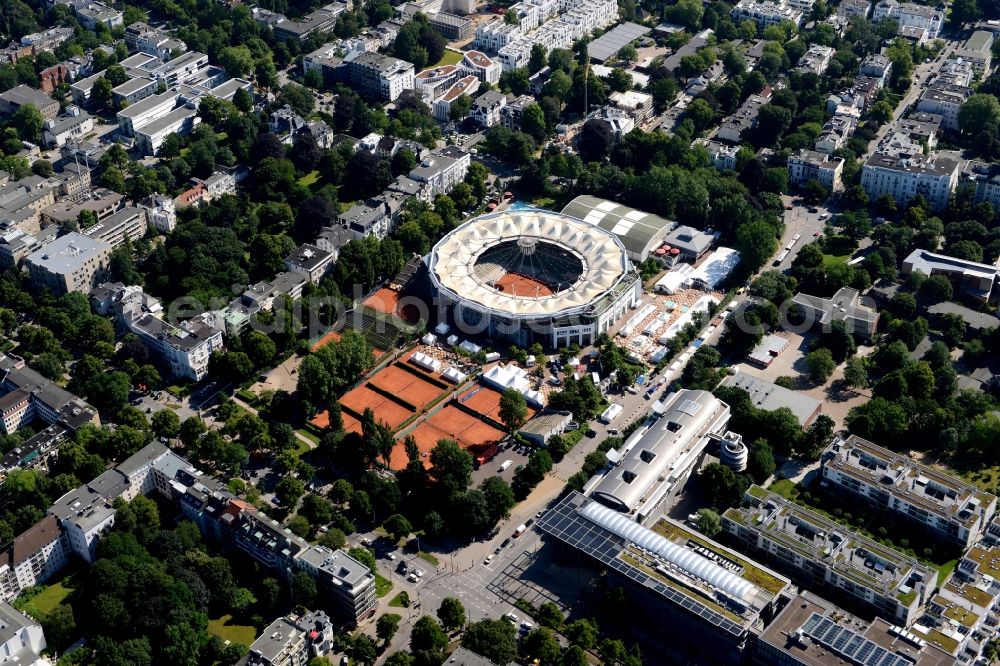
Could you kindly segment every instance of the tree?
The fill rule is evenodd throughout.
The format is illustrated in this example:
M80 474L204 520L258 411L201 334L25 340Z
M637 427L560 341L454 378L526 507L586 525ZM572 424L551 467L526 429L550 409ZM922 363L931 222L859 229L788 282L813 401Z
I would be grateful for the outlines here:
M275 487L275 496L290 510L294 509L299 500L305 492L305 487L302 481L290 476L286 476L279 481Z
M970 96L962 105L958 114L958 120L959 126L963 133L969 135L975 135L987 128L996 129L1000 123L1000 103L994 95L979 93Z
M698 512L698 517L696 523L699 530L710 538L716 535L721 529L721 518L717 513L707 508L701 508Z
M17 129L18 133L22 140L37 144L41 144L41 136L44 120L41 114L35 106L30 104L20 105L12 115L10 119L11 126Z
M548 129L544 113L540 105L536 103L527 105L522 112L521 123L521 131L532 137L536 142L540 143L544 141L548 135Z
M766 439L758 439L753 445L749 454L747 471L756 483L762 483L768 479L775 471L776 465L771 447L769 443Z
M398 513L390 516L383 522L382 526L394 541L398 541L412 532L413 528L408 519L404 516Z
M466 618L466 613L463 605L457 598L451 597L445 597L442 601L437 611L437 616L440 621L442 626L447 630L455 630L460 628L465 624Z
M517 632L513 625L505 619L485 619L470 624L466 627L462 640L462 646L484 657L497 664L508 664L517 658Z
M825 382L835 369L837 364L832 355L829 349L821 348L809 353L806 357L806 361L807 373L811 381L817 384L821 384Z
M774 230L769 224L762 220L758 220L741 226L737 229L736 236L743 263L750 270L755 270L765 264L774 253L777 247L777 242Z
M615 138L610 126L602 120L596 119L590 119L585 122L578 138L578 148L581 156L585 162L598 162L603 160L608 154L614 144Z
M865 388L868 384L868 377L866 365L863 358L853 356L847 359L844 372L844 378L845 382L849 387L856 388Z
M524 649L527 654L546 664L555 664L558 660L561 653L561 648L552 630L544 627L539 627L530 633L524 640Z
M520 391L512 388L505 390L500 399L499 404L499 418L512 433L521 427L526 422L528 415L528 411L527 404L524 397Z
M977 4L976 0L956 0L952 3L949 15L949 20L954 27L959 27L967 23L974 23L980 18L981 12Z
M472 459L469 453L464 450L453 440L443 439L438 442L432 450L429 457L431 463L430 474L443 490L446 496L463 491L471 484Z
M719 509L727 508L741 502L742 490L734 473L730 468L718 463L711 463L702 470L701 481L712 504Z
M680 0L675 4L667 7L664 13L668 21L687 27L692 31L696 30L700 27L702 18L704 11L704 5L698 0Z
M175 411L168 409L162 409L153 415L151 421L153 432L162 437L173 438L178 435L180 428L180 420Z
M414 624L411 633L410 647L412 652L429 651L441 651L448 645L448 638L435 618L424 614Z
M953 296L953 288L949 279L943 275L932 275L923 281L919 288L919 293L925 298L934 303L951 300Z
M392 613L381 614L376 623L376 634L379 639L382 640L384 645L388 645L398 630L401 619L400 615Z
M598 635L597 627L591 621L584 619L579 619L566 626L563 631L564 634L573 645L588 650L592 649L597 643Z
M360 633L352 637L351 642L351 655L356 663L360 663L370 666L375 663L378 654L372 638L365 634Z
M484 480L480 488L486 500L489 514L494 521L508 517L510 510L516 502L513 491L507 482L499 476L491 476Z
M318 596L316 584L312 576L308 573L304 571L296 571L291 577L290 591L293 601L298 605L308 608L314 608Z

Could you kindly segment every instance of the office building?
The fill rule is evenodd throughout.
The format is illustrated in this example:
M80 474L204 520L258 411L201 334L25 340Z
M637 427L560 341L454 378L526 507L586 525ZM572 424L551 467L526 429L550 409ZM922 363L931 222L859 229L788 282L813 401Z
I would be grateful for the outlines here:
M883 546L853 530L758 486L752 486L746 493L742 506L728 509L722 516L722 528L740 550L772 562L776 568L807 588L819 585L844 598L850 603L904 627L912 624L936 587L937 571L891 548Z
M740 663L744 652L769 618L781 608L789 583L787 579L735 552L689 530L679 523L665 519L648 528L632 521L626 516L573 492L566 495L537 521L537 527L554 547L557 560L572 566L589 565L607 571L607 582L613 588L622 586L628 595L632 622L657 633L659 639L684 653L678 656L691 663Z
M479 79L472 75L467 75L462 78L455 81L436 99L433 101L432 112L434 118L440 122L448 122L451 118L451 112L452 106L456 101L465 96L474 94L479 89L480 83ZM470 117L472 112L470 109Z
M721 381L721 386L740 388L747 393L752 403L756 408L770 411L780 408L787 408L792 412L803 429L809 427L822 410L822 401L799 391L788 389L744 372L737 372L726 377Z
M102 25L111 30L123 26L124 22L123 13L107 5L96 2L71 2L77 18L83 27L92 32L96 30L98 25Z
M45 121L43 128L43 139L47 147L60 147L71 141L78 140L93 130L94 126L93 118L86 112L72 106L67 108L65 115Z
M189 134L201 120L196 109L189 106L181 106L145 124L135 132L136 145L143 154L150 155L156 155L166 138L171 134Z
M155 56L162 61L167 61L185 52L187 48L183 41L173 38L164 31L154 28L145 23L135 22L126 27L124 36L126 43L131 49L147 54Z
M955 284L957 289L972 298L983 303L994 302L1000 299L1000 293L993 293L994 286L1000 277L1000 266L961 259L920 249L916 249L903 260L902 271L904 275L916 272L926 276L943 275L947 277Z
M71 292L89 292L107 273L112 248L110 244L78 233L70 233L57 239L23 259L35 289L48 289L57 295Z
M889 154L876 152L867 159L862 169L861 184L872 201L883 195L890 195L895 199L898 205L903 206L916 195L922 195L936 211L947 207L950 196L957 184L960 167L959 162L953 159L932 154L928 156L921 155L905 158L896 157Z
M659 518L664 507L683 485L709 442L709 435L723 432L730 417L730 407L707 392L681 389L672 393L663 400L654 404L652 414L625 442L619 450L609 452L608 457L613 466L589 494L591 498L641 523Z
M791 599L759 635L754 645L752 663L761 666L841 666L848 663L857 666L953 666L955 660L950 654L927 642L911 631L878 617L871 620L864 620L848 613L832 603L806 590Z
M59 114L59 103L48 95L34 88L21 84L0 94L0 116L8 116L14 114L21 106L32 106L36 108L44 119L53 119Z
M470 39L474 33L474 24L472 20L461 16L443 12L432 13L428 17L428 23L445 37L448 41L464 41Z
M862 303L860 292L850 287L842 287L830 299L798 293L791 299L798 309L799 315L804 321L827 331L834 321L843 321L849 333L863 339L869 339L876 331L879 315L875 308Z
M346 71L349 84L360 92L376 99L393 101L405 90L414 88L414 69L412 64L399 59L375 53L349 53L343 64Z
M502 72L502 68L500 64L495 62L484 53L474 50L470 50L465 52L462 60L460 64L460 68L475 76L483 83L498 84Z
M967 548L980 538L996 508L997 497L957 478L917 462L911 458L878 446L853 434L845 440L835 441L824 453L821 460L821 476L829 484L879 509L913 522L935 538Z
M313 35L319 33L332 32L338 17L349 8L350 3L333 2L317 9L296 20L288 19L283 17L276 23L272 27L275 38L279 40L291 40L303 42Z
M801 187L811 180L816 180L831 193L840 189L844 160L839 157L833 157L828 154L803 149L788 158L789 184Z
M135 241L145 236L147 228L146 217L140 208L133 206L126 206L100 220L97 224L82 230L82 234L94 239L108 243L114 249L127 241Z
M972 34L959 49L954 50L954 57L970 64L976 73L982 75L991 69L992 46L994 37L992 32L984 30L976 30Z

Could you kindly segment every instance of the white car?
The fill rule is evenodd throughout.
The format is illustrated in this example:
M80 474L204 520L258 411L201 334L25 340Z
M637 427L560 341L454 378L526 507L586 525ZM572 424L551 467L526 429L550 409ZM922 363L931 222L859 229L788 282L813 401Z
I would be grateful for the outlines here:
M505 615L505 616L509 621L516 624L519 621L519 617L515 614L516 613L510 612Z
M408 582L415 583L419 581L418 577L415 573L411 573L407 578Z
M483 563L484 565L488 565L494 560L495 556L494 554L489 554L485 559Z

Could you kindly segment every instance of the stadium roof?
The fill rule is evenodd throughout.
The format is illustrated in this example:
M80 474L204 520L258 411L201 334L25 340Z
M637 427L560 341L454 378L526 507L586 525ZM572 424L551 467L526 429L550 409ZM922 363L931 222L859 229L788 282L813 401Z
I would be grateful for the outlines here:
M625 46L631 42L651 32L651 28L630 22L626 22L617 26L588 45L588 55L593 60L604 62L614 56Z
M536 209L526 209L486 215L470 220L448 234L433 248L428 260L430 276L435 288L457 302L504 317L546 317L584 312L616 287L631 269L625 249L616 236L602 229L565 215ZM544 274L557 284L554 289L525 294L506 293L495 286L504 276L511 273L536 278Z
M588 195L580 195L572 200L563 208L562 213L600 227L616 235L620 240L634 261L642 261L661 244L666 236L677 224L673 221L608 200Z

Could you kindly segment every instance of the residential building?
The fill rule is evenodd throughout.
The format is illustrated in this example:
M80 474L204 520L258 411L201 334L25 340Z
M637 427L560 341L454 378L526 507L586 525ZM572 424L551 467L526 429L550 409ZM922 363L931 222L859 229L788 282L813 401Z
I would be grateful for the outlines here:
M500 76L502 72L502 68L500 64L494 61L481 51L470 50L465 52L461 62L460 67L478 78L481 82L495 85L499 83Z
M22 260L29 255L48 243L54 240L60 227L50 225L33 234L30 234L15 228L0 234L0 267L7 269L12 269L20 266Z
M737 144L741 142L743 132L756 126L760 108L769 103L771 98L771 90L767 87L763 94L753 94L743 103L739 109L720 126L716 136L717 139Z
M43 128L43 138L47 147L60 147L71 141L78 140L93 130L94 124L92 117L86 112L74 106L66 108L66 115L45 121Z
M441 122L448 122L451 118L451 112L452 104L463 96L474 94L478 89L480 85L479 79L472 75L468 75L452 83L438 98L434 100L432 108L432 113L435 119ZM492 91L495 94L504 95Z
M348 9L350 3L333 2L315 10L296 20L288 19L283 17L272 26L275 38L279 40L291 40L304 42L311 36L318 33L332 32L338 17Z
M338 43L327 44L304 56L302 66L305 73L316 71L320 73L326 83L332 83L337 80L345 51L342 45Z
M941 115L943 119L941 124L944 128L955 131L959 131L958 115L962 106L972 93L971 89L967 87L934 81L928 88L924 90L916 105L916 110Z
M885 17L897 21L900 29L907 28L913 28L926 30L928 39L937 39L943 25L945 16L943 9L911 3L901 3L896 0L881 0L875 4L872 15L872 21L877 22Z
M754 406L760 409L770 411L780 408L788 408L794 415L803 429L808 428L822 411L822 401L807 395L801 392L785 388L768 381L740 371L724 378L720 385L739 388L746 392Z
M737 165L737 155L739 151L739 146L729 145L714 141L706 141L703 145L707 151L714 167L718 170L735 170Z
M77 233L70 233L54 240L44 247L31 254L24 259L31 280L35 289L48 289L56 294L72 292L88 292L101 280L108 270L112 247L109 243Z
M124 36L126 43L130 48L146 54L155 56L162 61L167 61L185 52L187 48L184 42L174 38L165 32L141 22L135 22L126 27Z
M431 13L428 17L428 23L445 37L448 41L464 41L470 39L474 34L474 24L471 19L444 12Z
M872 201L885 194L893 197L898 205L905 206L910 199L921 194L936 211L947 207L949 199L957 184L960 165L956 160L934 154L926 156L922 154L907 158L898 158L889 154L876 152L868 158L862 169L861 184Z
M589 493L590 498L642 524L661 517L663 508L680 489L710 441L710 436L724 431L730 416L730 407L706 391L681 389L654 403L652 413L618 450L609 452L608 459L613 465Z
M3 602L0 607L15 598L21 591L46 582L67 564L69 554L57 519L51 516L47 516L14 539L0 554L0 598ZM4 648L0 646L0 664L4 661Z
M62 63L46 68L39 72L39 88L43 93L50 94L54 92L62 84L67 84L71 82L72 76L69 68L64 63Z
M624 92L615 92L610 95L609 100L612 105L630 115L637 125L642 125L652 117L653 111L653 101L651 95L633 90Z
M166 196L156 193L138 203L145 214L148 224L158 231L165 233L171 233L176 227L177 219L175 206L173 200Z
M25 46L31 46L33 56L46 51L53 51L65 42L74 37L74 29L70 27L54 27L43 31L22 36L20 40L20 45Z
M374 575L368 566L358 561L342 550L333 551L321 546L312 546L298 554L295 564L296 568L309 573L315 580L318 588L326 601L339 617L347 618L358 624L375 613L378 607Z
M842 0L837 7L837 15L849 18L856 16L867 18L871 10L871 4L870 0Z
M1000 298L1000 293L994 293L993 288L1000 277L1000 267L990 264L980 263L935 253L920 249L916 249L903 260L902 269L904 275L916 272L927 276L936 275L943 275L949 278L962 293L983 303L994 302Z
M523 34L520 25L505 23L501 17L490 19L479 24L476 29L474 43L477 49L490 53L496 53L504 47L521 38Z
M836 321L843 321L849 333L863 339L868 339L875 333L879 316L875 308L863 302L859 291L849 287L842 287L830 298L812 296L800 292L793 297L792 301L803 321L826 330Z
M284 263L287 270L301 273L305 275L311 283L318 284L333 262L333 255L311 244L302 244L291 254L285 258Z
M787 165L789 173L789 183L800 187L805 186L809 181L814 180L818 182L831 193L841 189L841 178L844 162L843 158L835 157L819 152L802 149L798 153L788 158Z
M362 238L366 236L374 236L381 239L390 234L390 220L383 206L373 201L357 203L339 216L338 220L343 227L351 233L353 237Z
M325 657L333 648L333 625L329 617L322 611L307 611L302 615L293 615L275 619L252 644L246 662L247 666L302 666L315 657Z
M126 240L135 241L143 237L147 229L146 217L140 208L128 205L108 216L89 228L82 230L82 234L96 240L108 243L113 249L123 244Z
M21 106L34 106L40 113L44 119L53 119L59 114L59 103L48 95L34 88L21 84L0 94L0 116L8 116L14 114Z
M105 188L94 188L78 196L64 199L41 210L42 222L47 225L57 225L68 227L79 223L80 214L85 212L92 213L95 221L100 222L120 209L124 201L124 196Z
M937 571L911 557L875 542L850 528L755 485L747 490L742 506L728 509L722 516L723 529L740 550L764 558L795 581L809 589L817 585L835 590L853 603L905 628L917 620L919 611L929 599L937 584Z
M803 12L783 3L767 2L760 2L756 0L739 0L731 11L732 18L737 24L745 20L749 20L757 24L759 31L771 25L777 25L787 20L798 26L802 24Z
M285 145L292 145L295 135L303 129L307 124L305 120L290 106L286 104L272 112L268 118L268 128L271 133L277 135Z
M522 95L512 99L508 99L507 103L501 110L501 124L508 129L515 131L520 131L524 111L529 105L537 103L535 97L528 95Z
M796 68L799 72L816 74L818 76L824 74L832 59L836 50L831 47L818 44L813 44L799 60Z
M20 666L45 666L51 663L48 659L40 656L47 646L42 626L35 620L29 617L6 602L1 602L0 607L0 663L14 663Z
M489 128L499 124L501 119L501 110L507 103L506 95L498 91L490 90L475 99L469 111L469 116L483 128Z
M876 508L909 520L923 528L932 536L967 548L980 538L996 508L997 498L957 478L917 462L913 458L890 451L852 434L847 440L839 440L830 445L821 458L821 477L839 491L844 491L858 499L869 503Z
M975 77L975 71L972 64L966 60L950 59L943 62L934 77L933 84L937 85L942 84L963 87L970 87Z
M566 495L535 523L551 545L557 562L573 566L589 565L606 572L608 583L614 587L623 587L629 599L631 619L637 631L656 631L659 640L668 642L678 653L677 660L702 664L707 656L714 663L738 663L768 619L782 607L789 582L786 578L674 521L662 519L650 529L576 492Z
M870 54L863 59L859 67L859 74L865 76L878 79L882 82L883 86L888 83L892 68L892 61L887 57L880 54Z
M409 173L409 178L426 186L428 195L431 200L439 194L448 194L454 186L463 181L471 163L471 155L455 145L434 150Z
M969 308L950 301L945 301L927 306L927 313L932 323L937 323L946 316L951 315L959 317L966 325L966 335L970 337L977 336L987 330L1000 328L1000 318L993 315Z
M344 60L348 81L358 91L378 99L393 101L405 90L414 88L414 69L412 64L405 61L375 53L351 54Z
M892 666L953 666L955 659L950 654L915 635L913 626L908 630L878 617L870 620L851 615L836 605L807 591L802 591L789 602L763 630L754 645L752 663L764 665L799 666L833 666L839 664L854 664Z
M954 57L970 64L976 73L982 75L991 69L992 46L994 37L992 32L984 30L976 30L965 42L961 48L954 51Z
M448 91L457 80L463 76L462 71L457 65L445 65L423 70L415 75L415 88L426 103L431 104Z

